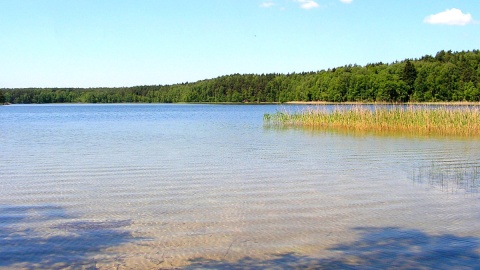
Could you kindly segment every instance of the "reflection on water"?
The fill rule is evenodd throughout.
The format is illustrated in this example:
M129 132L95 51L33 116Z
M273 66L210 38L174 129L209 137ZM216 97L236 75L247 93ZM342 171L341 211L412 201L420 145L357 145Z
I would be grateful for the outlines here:
M355 129L338 127L334 128L321 126L297 126L263 124L266 130L274 130L280 132L287 132L292 130L296 130L313 135L330 134L330 133L337 134L341 136L370 137L382 137L397 138L420 139L420 138L428 140L446 140L450 141L455 140L464 140L468 141L475 140L480 141L480 136L470 136L470 137L454 135L428 134L419 134L416 132L389 130L371 130Z
M155 269L193 266L208 268L238 267L248 263L252 268L292 266L358 267L373 268L402 264L411 268L443 268L436 260L447 266L464 265L467 270L478 257L480 230L480 197L477 181L463 181L455 193L442 191L437 184L438 174L428 171L433 163L444 176L455 172L445 168L466 168L457 172L459 179L469 179L480 162L480 140L471 138L436 137L323 131L303 129L272 129L263 126L263 114L275 112L279 106L147 105L51 105L47 106L0 106L0 173L0 269L75 267L109 269ZM412 185L412 171L416 180Z

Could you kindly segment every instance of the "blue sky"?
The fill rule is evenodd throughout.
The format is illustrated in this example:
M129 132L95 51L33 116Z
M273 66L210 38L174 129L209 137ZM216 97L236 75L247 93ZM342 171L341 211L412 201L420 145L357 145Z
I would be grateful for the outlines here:
M480 49L480 4L477 0L264 0L0 0L0 88L31 87L111 87L166 84L197 81L235 73L285 73L321 70L349 64L363 65L373 62L389 62L435 54L438 50L451 50L455 51Z

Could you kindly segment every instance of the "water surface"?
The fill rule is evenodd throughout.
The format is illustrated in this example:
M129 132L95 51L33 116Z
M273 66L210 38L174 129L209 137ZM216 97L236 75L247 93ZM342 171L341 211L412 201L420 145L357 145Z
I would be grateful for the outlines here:
M480 199L476 169L480 163L480 140L473 138L432 137L400 134L386 135L299 129L280 129L263 126L263 113L274 113L281 107L274 105L28 105L0 106L0 268L10 269L31 268L142 268L151 269L180 267L203 268L279 267L384 268L440 268L463 267L474 270L480 257Z

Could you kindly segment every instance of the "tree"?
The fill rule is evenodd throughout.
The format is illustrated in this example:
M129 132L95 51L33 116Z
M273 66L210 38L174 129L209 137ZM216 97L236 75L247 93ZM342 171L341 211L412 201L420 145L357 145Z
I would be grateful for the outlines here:
M5 97L2 90L1 92L0 90L0 105L5 103Z
M425 96L424 98L425 91L426 93L428 89L427 86L427 80L428 74L426 68L423 68L417 75L417 77L414 84L414 92L412 96L412 100L417 102L421 102L425 101Z
M464 92L465 100L470 101L480 101L480 89L476 88L472 82L469 82L464 85Z
M407 88L407 96L402 98L402 99L407 99L401 101L407 101L409 100L411 95L413 94L415 86L415 82L417 75L417 71L415 67L411 61L410 60L406 60L405 65L403 70L402 79L405 83Z

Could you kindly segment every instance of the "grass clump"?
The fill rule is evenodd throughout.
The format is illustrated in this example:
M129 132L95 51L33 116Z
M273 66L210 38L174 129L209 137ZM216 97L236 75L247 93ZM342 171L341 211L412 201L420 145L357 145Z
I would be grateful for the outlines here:
M465 136L473 136L480 135L480 109L477 107L429 107L413 106L405 107L401 106L387 107L376 106L372 107L355 106L351 107L346 107L338 106L328 111L326 107L309 108L305 110L292 113L284 111L279 111L273 114L264 114L264 120L268 125L283 126L296 126L317 127L331 129L348 129L366 131L391 132L403 132L423 134L431 134Z

